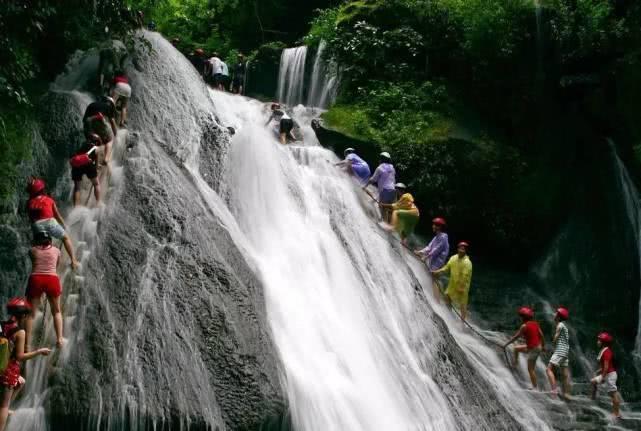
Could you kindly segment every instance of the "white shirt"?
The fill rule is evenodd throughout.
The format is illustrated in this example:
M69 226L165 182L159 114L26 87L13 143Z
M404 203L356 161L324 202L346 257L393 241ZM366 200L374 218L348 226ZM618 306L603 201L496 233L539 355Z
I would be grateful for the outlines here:
M217 57L213 57L208 60L208 61L211 65L212 75L219 74L223 73L222 72L222 61Z
M222 69L221 73L225 76L229 76L229 70L227 64L225 62L221 61Z

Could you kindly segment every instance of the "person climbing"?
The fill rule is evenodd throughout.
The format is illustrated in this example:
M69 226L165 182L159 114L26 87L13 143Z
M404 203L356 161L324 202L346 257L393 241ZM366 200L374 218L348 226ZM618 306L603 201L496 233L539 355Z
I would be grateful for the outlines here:
M602 332L597 337L597 345L600 350L597 359L600 365L599 369L595 372L596 376L591 379L592 389L591 399L596 399L596 395L598 390L598 386L603 385L605 389L612 401L613 415L615 419L621 419L620 406L621 400L618 392L617 383L618 376L614 361L615 359L613 351L611 347L614 338L607 332Z
M281 110L280 104L276 103L272 103L271 108L272 113L265 125L269 125L273 120L279 121L279 135L280 143L283 145L287 144L288 137L292 139L292 140L296 140L295 136L293 136L292 131L294 127L294 123L292 118L283 110Z
M128 100L130 99L132 91L128 79L122 70L117 70L115 76L112 82L112 87L110 96L114 102L115 107L115 111L114 121L120 112L118 124L120 127L124 127L127 119Z
M467 318L469 294L473 269L472 263L467 254L467 250L470 244L464 241L460 241L457 246L457 254L453 255L443 267L432 272L433 277L445 273L449 273L449 279L445 294L447 304L459 307L462 321L465 323Z
M243 95L244 93L244 86L246 71L246 64L245 59L242 53L238 55L238 61L234 67L233 71L232 92L236 94Z
M209 77L209 84L218 89L221 82L222 74L222 62L217 52L214 52L205 65L205 75Z
M432 230L435 236L425 248L419 250L415 250L415 254L421 258L425 262L427 267L430 272L438 270L445 265L449 252L449 239L447 233L443 231L446 227L446 220L440 217L437 217L432 220ZM432 280L433 293L437 303L440 303L441 292L439 276L434 276Z
M47 232L51 237L62 240L65 248L71 260L71 265L74 270L78 267L78 262L76 259L71 241L64 228L64 221L60 213L54 200L45 194L46 183L41 179L37 178L32 178L27 187L30 197L27 203L27 208L29 217L32 224L32 231L34 236L41 232Z
M101 140L99 136L95 134L90 134L85 144L79 150L74 153L70 160L71 170L71 176L74 183L73 198L73 202L74 208L80 204L82 176L86 176L92 183L95 200L97 205L100 205L101 201L100 199L101 193L100 183L98 179L97 160L97 155L96 151L97 147L101 145Z
M413 196L407 192L406 184L398 183L394 186L399 197L395 203L389 204L382 203L379 205L392 210L391 225L395 231L399 233L403 245L407 246L407 239L413 233L415 228L418 223L420 215L419 211L414 202Z
M32 309L31 305L25 298L19 297L8 300L7 307L7 311L10 316L9 320L2 323L2 331L5 337L9 340L11 347L11 352L8 364L4 371L0 377L0 386L2 389L2 397L0 407L0 431L4 431L6 427L9 411L10 404L15 390L26 382L21 376L21 367L20 363L34 358L40 355L45 356L50 354L51 350L47 348L41 348L30 352L26 352L25 329L27 319Z
M553 396L559 395L555 375L555 370L559 369L562 374L562 396L567 399L570 394L569 359L569 331L565 323L569 317L569 312L567 308L563 307L559 307L556 311L555 318L556 327L552 342L555 346L553 354L548 364L546 371L552 392Z
M228 65L221 58L221 81L219 85L219 90L222 91L226 91L229 86L230 81L229 70Z
M525 340L525 344L519 344L514 347L514 358L515 364L518 364L519 353L527 353L527 367L533 390L537 388L537 377L535 371L536 362L542 351L545 351L545 343L543 334L538 322L534 320L534 312L530 307L523 306L517 311L523 322L516 334L502 347L505 348L522 336Z
M125 64L128 54L126 47L120 41L113 41L109 40L99 52L98 77L98 82L101 92L111 81L116 70L125 70Z
M360 157L356 153L354 148L348 148L344 150L344 155L345 159L335 164L335 166L342 167L350 174L356 177L361 185L366 185L371 175L371 172L368 164Z
M369 180L367 184L377 184L378 192L378 201L383 221L390 224L392 213L391 208L384 206L395 202L396 196L395 183L396 183L394 166L392 164L391 157L388 152L382 152L380 155L380 163ZM363 186L364 190L366 190L366 186Z
M114 101L111 97L102 97L101 99L88 105L83 116L83 127L86 138L93 133L97 134L105 147L103 160L102 164L106 165L111 161L112 143L117 132L117 127L115 121L116 113L116 109Z
M56 247L52 245L52 237L46 232L38 232L34 239L34 244L30 251L30 255L32 263L32 270L30 275L26 292L26 296L29 302L32 306L32 311L27 319L25 327L26 333L26 351L30 351L33 320L35 317L36 311L39 307L42 294L46 294L54 320L54 325L56 336L56 346L60 348L63 343L63 324L60 303L60 297L62 293L62 287L57 272L57 268L60 257L60 250Z
M201 76L204 76L205 59L204 55L205 55L203 48L196 48L192 54L190 60L192 64Z

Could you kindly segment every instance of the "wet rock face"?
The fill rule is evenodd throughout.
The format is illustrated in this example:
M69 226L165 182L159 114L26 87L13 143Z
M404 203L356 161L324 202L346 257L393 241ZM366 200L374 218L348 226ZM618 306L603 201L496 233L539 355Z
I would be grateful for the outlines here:
M200 82L184 59L169 58L158 66L166 41L153 39L153 51L138 58L143 72L130 71L134 91L129 118L130 140L120 143L122 173L115 173L107 197L107 207L98 218L97 237L79 289L79 305L72 332L71 355L63 367L52 370L48 409L53 429L79 429L84 426L106 429L255 429L267 419L281 416L284 408L277 368L278 361L268 332L262 288L253 269L232 240L217 212L198 189L197 182L186 164L201 157L213 184L220 178L215 174L230 135L218 125L214 115L203 110L209 104L205 87ZM180 74L187 84L176 81ZM63 137L49 136L58 143Z

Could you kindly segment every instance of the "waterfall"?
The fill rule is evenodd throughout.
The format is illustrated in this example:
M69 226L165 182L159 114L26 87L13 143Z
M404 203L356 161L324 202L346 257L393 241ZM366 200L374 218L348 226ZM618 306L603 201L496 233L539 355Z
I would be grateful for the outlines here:
M255 429L283 412L286 403L294 429L303 431L348 430L551 430L545 410L521 388L503 362L503 354L465 331L447 308L431 302L431 281L425 268L373 221L376 210L351 179L332 166L338 158L309 138L303 146L281 146L265 124L269 107L251 99L208 90L189 62L158 34L143 32L150 48L137 48L137 68L129 70L133 91L126 142L118 143L118 175L111 186L105 210L77 209L70 218L75 240L82 241L83 273L65 277L66 312L69 342L63 358L28 377L43 384L27 393L33 400L11 419L11 430L77 429L126 430L169 429L222 430ZM79 88L61 93L52 118L68 117L79 127L82 109L73 109ZM293 115L311 138L309 110L299 106ZM62 142L66 135L70 126L51 131ZM225 126L233 126L237 133L231 138ZM88 77L96 71L89 69L80 75ZM60 181L69 182L66 171Z
M634 235L635 240L637 247L637 256L639 259L639 266L641 269L641 196L638 191L624 164L616 152L616 149L613 143L609 141L615 164L618 182L625 207L627 217L629 221L629 226ZM640 298L639 309L639 317L633 354L637 362L637 366L641 368L641 300Z
M328 63L323 57L326 47L326 41L321 41L318 48L314 62L311 78L311 83L307 101L307 107L327 108L334 101L338 87L338 78L336 70L336 65L332 63Z
M305 66L307 50L307 46L300 46L300 47L285 49L281 55L277 95L279 101L291 106L304 102L304 94Z

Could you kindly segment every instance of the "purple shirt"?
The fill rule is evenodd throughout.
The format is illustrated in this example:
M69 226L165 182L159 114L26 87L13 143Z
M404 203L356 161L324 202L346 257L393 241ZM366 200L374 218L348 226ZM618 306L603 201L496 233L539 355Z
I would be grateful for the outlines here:
M449 251L449 246L448 235L443 232L439 232L426 247L418 252L426 257L426 264L430 270L438 270L444 266L448 257Z
M384 190L395 190L395 170L392 164L386 163L381 163L377 168L374 173L370 179L369 183L377 183L379 194Z

